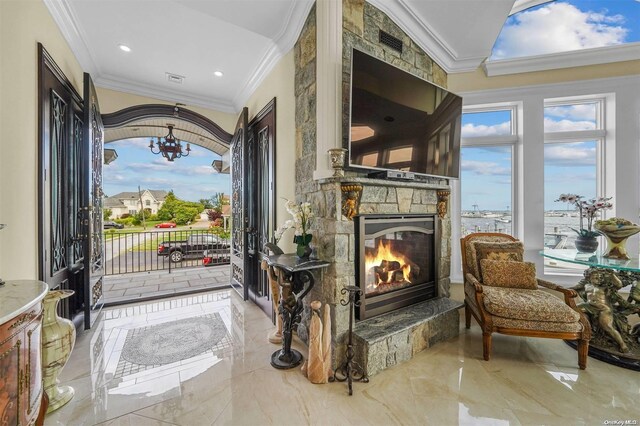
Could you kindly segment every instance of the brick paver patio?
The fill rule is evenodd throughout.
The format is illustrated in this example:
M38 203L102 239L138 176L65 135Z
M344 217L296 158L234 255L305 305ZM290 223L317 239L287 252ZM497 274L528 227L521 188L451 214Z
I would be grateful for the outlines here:
M172 296L187 292L202 291L226 287L230 285L230 265L225 265L209 267L201 267L189 269L182 269L174 272L162 271L146 272L105 276L104 283L105 303L110 304L138 301L159 296Z

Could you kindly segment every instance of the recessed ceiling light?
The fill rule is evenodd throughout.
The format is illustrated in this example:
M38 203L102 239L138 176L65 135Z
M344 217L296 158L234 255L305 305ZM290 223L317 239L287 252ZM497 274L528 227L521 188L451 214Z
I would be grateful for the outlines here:
M126 52L130 52L131 50L131 48L123 44L120 44L119 47L122 51Z
M223 72L219 71L215 71L214 74L217 77L222 77L224 75Z

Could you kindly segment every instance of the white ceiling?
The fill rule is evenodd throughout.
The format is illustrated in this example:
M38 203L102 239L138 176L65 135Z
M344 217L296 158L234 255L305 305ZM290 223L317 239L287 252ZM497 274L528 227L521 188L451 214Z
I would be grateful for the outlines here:
M92 74L96 85L164 100L232 112L238 111L279 59L293 47L314 0L44 0L83 68ZM515 0L367 0L384 11L448 72L475 70L490 53L495 40ZM185 77L183 84L168 82L166 72ZM127 54L118 48L119 43L127 45L133 50ZM225 75L218 79L212 73L218 69Z

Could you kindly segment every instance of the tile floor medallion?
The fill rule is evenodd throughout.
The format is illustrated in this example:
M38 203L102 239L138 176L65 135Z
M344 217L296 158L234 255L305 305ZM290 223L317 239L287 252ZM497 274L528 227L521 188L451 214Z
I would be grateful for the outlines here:
M231 346L231 342L225 325L218 312L208 315L184 319L156 325L137 328L128 332L116 371L116 378L143 370L185 360L200 355L205 352L211 351L215 354Z
M74 400L45 418L45 425L67 426L104 424L124 426L169 425L322 425L477 425L602 424L606 421L639 421L640 374L591 359L585 372L578 369L576 352L560 340L493 335L493 358L488 362L482 361L482 334L476 323L467 331L462 320L459 337L443 342L405 362L376 374L368 384L354 383L354 396L348 397L345 383L313 385L296 369L283 371L272 368L268 360L277 347L266 340L273 327L269 318L252 302L243 302L232 289L107 309L93 330L80 334L70 360L60 376L61 384L73 386L76 392ZM180 328L185 320L195 325L204 317L219 318L224 324L226 335L216 344L213 332L202 353L182 352L180 356L149 361L159 364L137 364L123 359L127 339L134 331L151 333L155 326ZM307 350L295 337L293 346L306 356ZM200 336L210 333L205 325ZM462 295L460 290L454 298L461 301ZM197 338L188 337L185 346Z

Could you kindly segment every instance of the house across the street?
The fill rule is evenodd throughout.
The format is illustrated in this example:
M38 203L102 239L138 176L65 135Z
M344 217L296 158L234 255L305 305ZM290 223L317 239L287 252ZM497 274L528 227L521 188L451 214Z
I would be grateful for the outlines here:
M122 192L110 197L105 197L103 204L104 209L111 209L110 219L115 219L119 218L124 214L128 214L133 215L138 213L142 208L149 209L152 214L156 214L163 204L168 192L164 190L158 190L144 189L141 194L136 191L128 192ZM142 198L142 207L141 205Z

